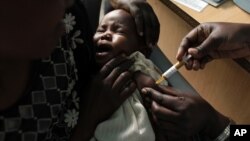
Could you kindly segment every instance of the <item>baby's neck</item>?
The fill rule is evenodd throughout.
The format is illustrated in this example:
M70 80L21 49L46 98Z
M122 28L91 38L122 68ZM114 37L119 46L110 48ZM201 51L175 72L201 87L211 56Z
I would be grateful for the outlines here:
M6 60L1 59L0 62L0 110L3 110L9 107L15 103L22 95L26 87L27 83L29 79L30 69L31 64L30 61L22 60L23 61L17 60Z

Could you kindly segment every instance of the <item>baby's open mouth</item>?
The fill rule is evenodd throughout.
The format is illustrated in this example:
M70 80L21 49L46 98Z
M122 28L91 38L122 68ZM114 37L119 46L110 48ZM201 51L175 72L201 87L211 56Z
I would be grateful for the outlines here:
M99 44L97 47L96 53L95 55L97 63L102 64L100 65L104 65L112 56L112 49L113 49L111 45L107 44Z
M100 44L102 45L98 45L97 49L97 53L101 53L108 52L112 50L112 46L111 46L107 44Z

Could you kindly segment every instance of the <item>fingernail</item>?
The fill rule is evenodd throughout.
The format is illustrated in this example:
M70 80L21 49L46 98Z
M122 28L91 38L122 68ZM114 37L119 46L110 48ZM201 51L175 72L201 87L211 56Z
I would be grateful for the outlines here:
M144 87L142 90L141 88L141 93L145 94L146 95L147 95L147 91Z
M200 52L195 48L189 48L188 51L188 53L192 55L197 54Z
M194 55L195 54L198 54L200 52L198 51L200 50L197 49L193 50Z

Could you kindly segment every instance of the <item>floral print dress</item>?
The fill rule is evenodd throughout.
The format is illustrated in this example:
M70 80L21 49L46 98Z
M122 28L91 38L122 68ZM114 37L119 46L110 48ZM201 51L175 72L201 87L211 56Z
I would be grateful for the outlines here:
M89 80L94 67L92 39L92 35L88 29L89 25L86 21L87 17L83 6L79 1L74 6L66 12L64 19L66 26L66 33L60 40L56 48L49 58L33 61L32 72L33 72L31 81L26 91L20 99L11 107L0 112L0 141L40 141L47 140L64 141L69 140L73 130L77 123L79 115L79 107L80 99L84 99L84 94L82 91Z

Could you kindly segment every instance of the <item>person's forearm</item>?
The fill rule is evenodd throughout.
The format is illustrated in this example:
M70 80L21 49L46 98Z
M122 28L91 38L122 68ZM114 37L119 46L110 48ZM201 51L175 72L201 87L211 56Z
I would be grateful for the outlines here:
M204 135L209 137L210 139L214 139L218 137L228 125L230 122L229 118L228 118L221 114L216 111L214 112L216 112L214 117L212 117L210 122L209 122L207 127L204 132Z

